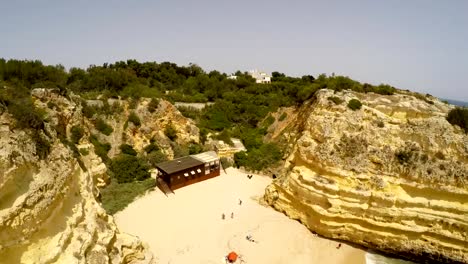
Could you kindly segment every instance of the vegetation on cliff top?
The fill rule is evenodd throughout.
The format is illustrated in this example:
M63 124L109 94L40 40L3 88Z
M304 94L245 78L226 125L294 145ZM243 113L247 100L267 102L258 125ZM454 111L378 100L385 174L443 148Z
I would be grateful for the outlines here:
M84 129L79 126L73 126L70 131L71 133L71 139L74 144L78 144L80 140L84 135Z
M95 128L99 131L105 135L109 136L113 131L113 128L104 121L103 119L99 118L98 118L95 123Z
M123 153L112 159L110 166L110 170L112 171L114 179L119 183L126 183L136 181L141 181L146 179L150 176L148 171L149 167L147 165L143 160L138 157L124 153Z
M453 125L457 125L462 128L465 132L466 133L468 133L468 108L462 108L456 107L458 108L453 109L448 113L447 117L447 121Z
M48 155L50 151L50 143L46 137L46 133L44 129L44 119L45 113L42 109L36 108L28 90L19 83L15 88L7 87L0 87L0 110L7 110L16 121L15 127L22 129L30 129L32 134L32 138L35 144L36 153L41 159L45 159Z
M139 127L141 125L141 121L137 114L135 112L131 112L128 117L128 122L134 123L133 124L137 127Z
M362 104L359 100L355 99L351 99L348 103L347 107L354 111L361 109L362 105Z
M270 118L265 119L267 115L280 107L297 105L313 97L317 90L326 88L339 91L348 89L364 93L371 92L387 95L395 93L396 89L388 85L377 85L363 84L343 76L327 76L323 74L316 78L310 75L299 77L291 77L279 72L272 72L272 84L258 84L245 72L236 71L237 80L227 79L227 74L216 71L206 72L195 64L181 66L168 62L147 62L141 63L135 60L120 61L113 63L106 63L101 66L92 65L86 69L72 68L67 72L62 65L52 66L43 65L40 61L0 60L0 81L4 81L7 85L21 84L27 88L42 87L53 87L66 88L87 98L92 98L101 95L102 99L120 96L124 98L130 97L136 99L143 97L153 98L147 109L152 113L158 106L158 97L171 101L200 102L214 102L199 112L188 109L182 110L185 115L195 119L204 137L210 132L214 134L225 130L231 136L240 138L247 147L247 152L253 159L260 150ZM113 110L107 101L103 99L104 107L99 108L83 105L83 114L90 118L97 114L107 114ZM100 131L107 135L111 133L98 119ZM170 129L165 133L174 141L175 136ZM138 120L134 118L129 121L138 126Z
M15 118L17 128L31 128L36 145L36 152L43 159L49 153L50 145L44 130L44 112L36 107L30 95L30 89L37 87L59 88L60 91L70 90L88 99L95 99L99 96L103 104L89 105L83 100L82 105L83 116L93 120L97 130L108 136L114 131L105 121L110 116L124 112L123 106L106 99L118 97L129 98L129 109L135 109L140 97L152 98L146 109L152 114L159 106L159 99L163 98L170 101L201 102L214 102L202 110L186 107L178 107L182 114L195 120L200 130L200 138L203 143L209 133L230 144L230 137L240 138L248 150L236 154L234 159L237 166L242 166L252 170L262 170L280 160L282 156L281 148L274 143L263 142L269 125L276 121L270 114L280 107L299 105L313 97L316 91L327 88L335 91L350 90L363 93L373 92L384 95L390 95L398 91L389 85L377 85L363 84L343 76L327 76L323 74L316 78L312 76L290 77L278 72L273 72L272 82L268 84L258 84L245 72L236 72L237 80L228 79L226 74L216 71L206 72L197 65L181 66L167 62L158 63L150 62L141 63L134 60L121 61L111 64L106 63L101 66L92 65L86 69L72 68L68 71L61 65L54 66L44 65L40 61L0 60L0 107L7 111ZM136 197L154 185L154 180L149 179L148 168L167 158L154 141L144 148L145 153L137 153L131 145L121 145L121 154L111 160L107 154L111 148L110 143L100 142L95 134L89 138L96 152L108 166L113 182L101 192L103 204L110 214L122 209ZM451 124L458 125L468 133L468 109L456 108L448 114L447 119ZM171 145L176 157L197 153L203 150L203 146L193 143L182 147L172 141ZM79 127L71 127L71 142L66 142L68 146L78 152L72 142L77 144L84 135L84 131ZM401 164L409 163L413 155L401 150L395 157ZM177 140L177 132L174 126L168 125L163 133L173 141ZM127 120L137 126L141 126L141 120L132 110ZM353 99L347 105L355 111L362 106L358 100ZM336 104L344 103L337 97L327 98ZM288 116L284 112L277 120L283 120ZM426 97L415 94L419 98L431 103ZM49 101L48 108L58 107Z

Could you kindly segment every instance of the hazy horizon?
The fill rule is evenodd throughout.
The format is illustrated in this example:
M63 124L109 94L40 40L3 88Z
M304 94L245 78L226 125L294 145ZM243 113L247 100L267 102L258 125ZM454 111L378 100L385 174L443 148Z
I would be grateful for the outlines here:
M363 1L289 1L246 1L228 2L203 0L195 2L183 1L160 2L148 1L131 2L123 1L86 1L65 3L61 1L19 1L0 4L0 20L4 26L0 31L3 40L0 44L0 57L19 59L38 59L47 64L61 64L67 67L87 67L92 64L100 65L121 60L134 59L141 61L168 61L183 65L195 63L208 71L215 69L227 73L257 69L269 72L278 71L291 76L330 74L344 75L359 81L375 84L386 83L401 89L407 89L449 99L468 101L468 88L464 80L468 73L468 16L464 16L468 8L468 1L395 1L389 2Z

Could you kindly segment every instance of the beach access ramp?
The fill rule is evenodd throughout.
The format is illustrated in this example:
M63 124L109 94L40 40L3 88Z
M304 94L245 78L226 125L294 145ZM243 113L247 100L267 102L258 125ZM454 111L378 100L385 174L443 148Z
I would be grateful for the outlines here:
M173 190L171 189L170 188L164 180L158 177L157 178L157 186L167 197L170 194L174 194Z

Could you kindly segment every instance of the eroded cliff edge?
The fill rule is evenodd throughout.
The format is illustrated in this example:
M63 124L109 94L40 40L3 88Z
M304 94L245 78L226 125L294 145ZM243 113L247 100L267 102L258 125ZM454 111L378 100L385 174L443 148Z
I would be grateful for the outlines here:
M131 263L138 264L155 263L154 257L149 248L137 238L119 231L112 217L107 214L97 200L100 191L95 186L106 178L106 166L95 153L94 148L89 139L91 134L97 134L92 121L82 115L82 99L72 94L62 95L57 90L37 89L32 92L35 106L45 112L45 121L41 130L26 129L17 127L13 118L6 110L0 107L0 263ZM146 110L149 99L142 99L131 111L128 100L113 100L112 104L118 104L121 112L117 115L104 117L112 126L116 132L108 136L98 135L102 139L110 143L112 148L109 156L115 156L121 143L130 143L140 150L151 140L156 140L168 157L173 154L169 141L162 131L169 124L173 124L178 130L178 142L198 141L198 130L191 120L184 118L169 102L161 101L158 107L151 113ZM70 144L70 129L77 124L84 129L84 135L74 149ZM139 127L125 124L130 111L138 114L144 123ZM43 145L50 145L45 156ZM86 155L79 154L78 150L86 149Z
M370 93L362 94L346 91L337 93L327 90L320 90L311 102L307 103L285 122L290 125L273 124L282 128L283 133L274 132L285 142L289 142L289 154L281 177L273 182L266 190L265 199L268 204L292 218L298 220L311 230L327 237L349 241L371 248L408 257L417 261L468 262L468 137L460 128L451 126L444 118L451 107L435 99L422 100L408 93L384 96ZM354 97L363 103L363 108L354 112L346 106L347 102Z

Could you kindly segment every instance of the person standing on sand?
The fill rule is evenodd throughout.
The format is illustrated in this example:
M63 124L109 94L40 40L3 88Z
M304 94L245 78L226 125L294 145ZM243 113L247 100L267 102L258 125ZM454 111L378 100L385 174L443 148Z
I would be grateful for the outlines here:
M243 200L239 199L239 205L242 205L242 201Z
M231 214L231 218L233 219L234 215L233 211Z
M226 219L225 218L225 214L223 212L222 216L222 220Z

